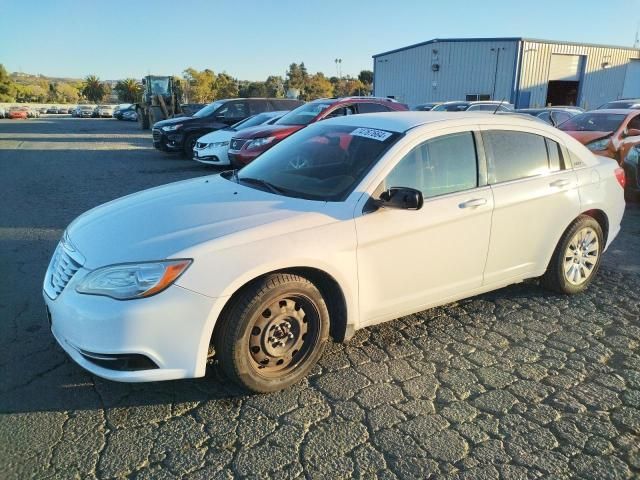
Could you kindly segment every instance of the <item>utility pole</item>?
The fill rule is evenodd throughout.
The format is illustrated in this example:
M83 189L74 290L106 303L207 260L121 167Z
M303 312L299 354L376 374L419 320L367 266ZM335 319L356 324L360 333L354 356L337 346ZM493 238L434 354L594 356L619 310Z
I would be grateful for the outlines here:
M638 23L635 35L634 48L640 48L640 21L638 21Z
M341 58L337 58L333 61L335 62L338 76L339 79L343 78L342 77L341 68L342 60Z

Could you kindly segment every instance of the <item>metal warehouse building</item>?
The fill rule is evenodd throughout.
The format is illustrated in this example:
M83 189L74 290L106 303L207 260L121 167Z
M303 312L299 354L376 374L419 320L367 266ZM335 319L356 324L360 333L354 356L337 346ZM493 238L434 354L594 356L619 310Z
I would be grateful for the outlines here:
M505 100L521 108L554 105L578 105L586 109L595 108L605 102L621 98L640 97L640 50L631 48L561 42L521 38L480 38L476 39L437 39L374 55L374 92L376 96L393 97L412 106L422 103L455 100Z

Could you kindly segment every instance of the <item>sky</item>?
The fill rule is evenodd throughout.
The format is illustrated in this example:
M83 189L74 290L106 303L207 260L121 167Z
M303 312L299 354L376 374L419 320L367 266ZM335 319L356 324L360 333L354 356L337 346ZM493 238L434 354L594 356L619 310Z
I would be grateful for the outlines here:
M242 80L263 80L269 75L284 75L290 63L304 61L310 74L320 70L328 76L337 75L335 59L341 58L341 74L356 76L360 70L373 68L371 55L435 38L511 36L628 46L632 46L640 20L640 0L366 0L362 1L338 0L114 0L102 1L80 0L0 0L0 61L8 70L59 77L83 77L94 74L105 80L156 75L180 74L187 67L224 72Z

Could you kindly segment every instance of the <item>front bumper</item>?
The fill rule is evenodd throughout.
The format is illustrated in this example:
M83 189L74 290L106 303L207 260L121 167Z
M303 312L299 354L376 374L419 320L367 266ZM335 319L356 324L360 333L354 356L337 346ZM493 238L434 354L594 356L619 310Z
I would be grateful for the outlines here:
M230 165L229 158L227 154L227 149L225 146L220 148L201 148L203 149L195 148L193 150L193 154L192 159L203 164L214 165L226 166Z
M52 333L60 345L76 363L96 375L110 380L128 382L142 382L200 377L205 374L207 353L212 329L224 303L224 299L214 299L174 285L157 295L148 298L125 301L120 301L102 296L80 294L75 291L75 285L89 272L81 268L55 300L42 293L50 316ZM120 364L114 363L114 368L107 368L109 357L121 359L147 357L149 369L123 369Z
M158 128L154 128L152 131L154 147L162 151L180 151L183 149L184 139L184 135L181 133L175 133L173 132L167 133Z
M264 151L244 151L246 150L232 151L230 150L228 153L228 157L231 163L238 166L244 166L250 163L258 157Z

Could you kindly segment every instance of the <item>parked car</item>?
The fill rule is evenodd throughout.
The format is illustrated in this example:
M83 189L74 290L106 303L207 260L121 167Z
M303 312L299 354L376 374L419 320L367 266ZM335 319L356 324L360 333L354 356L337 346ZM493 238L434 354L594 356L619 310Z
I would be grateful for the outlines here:
M5 118L8 114L7 109L6 111L5 107L0 106L0 119L1 119Z
M290 99L258 98L218 100L208 105L189 117L172 118L155 123L152 130L154 147L160 150L168 152L182 152L186 157L191 158L194 145L197 139L210 132L230 126L255 114L267 111L277 111L295 108L304 102Z
M58 107L54 106L49 106L46 111L47 114L58 114Z
M623 162L623 166L626 176L626 186L625 188L626 198L632 201L640 201L640 144L638 144L629 150Z
M636 98L637 99L622 99L608 102L597 108L599 109L640 109L640 99Z
M640 110L624 109L602 109L583 113L572 118L558 127L582 143L595 154L613 158L621 164L633 146L640 143Z
M28 106L30 107L25 107L27 111L27 117L30 118L39 118L40 116L39 110L34 107Z
M112 105L100 105L97 110L99 118L112 118L114 110Z
M272 125L261 126L245 129L231 140L228 155L231 162L235 167L239 168L249 163L266 151L290 135L316 122L331 118L364 113L399 111L405 111L409 109L406 105L387 98L371 97L346 97L335 99L320 99L301 106L285 115Z
M129 121L137 121L138 119L137 112L133 109L129 110L128 108L127 110L123 112L120 119L122 120Z
M70 113L72 117L76 117L78 116L79 106L75 105L77 106L70 106L69 109L69 115Z
M500 112L503 111L513 111L514 109L512 104L499 101L451 101L447 102L444 102L434 107L432 111L452 112L473 111Z
M38 109L40 114L46 114L48 109L47 107L39 107L39 109Z
M557 126L584 111L581 109L570 107L546 107L544 108L535 108L517 109L516 112L533 116L538 118L553 126Z
M211 132L198 139L193 150L193 159L201 163L213 165L231 165L227 154L229 147L229 143L233 136L243 129L261 125L271 125L289 111L261 112L230 127Z
M83 118L88 118L93 117L95 107L91 105L83 105L79 107L78 116L78 117Z
M429 102L431 103L426 103L417 105L412 108L412 110L417 111L430 111L434 109L437 106L441 104L441 102Z
M433 114L410 112L347 116L315 123L287 138L244 169L179 182L136 193L92 209L71 223L52 257L43 286L52 333L71 358L95 375L117 381L155 381L203 376L211 350L229 378L252 391L269 392L288 387L303 378L319 359L329 335L340 341L348 339L359 329L536 277L549 289L569 295L584 291L596 275L602 255L618 235L625 206L623 194L624 171L612 160L595 156L578 142L551 126L514 117L479 114Z
M65 106L63 106L58 108L58 114L68 114L69 112L69 107Z
M125 112L134 111L135 111L135 105L131 104L124 104L120 105L114 109L113 117L119 120L123 120L123 116Z
M23 106L13 106L15 107L10 107L9 112L8 118L11 119L27 119L28 117L28 108Z

